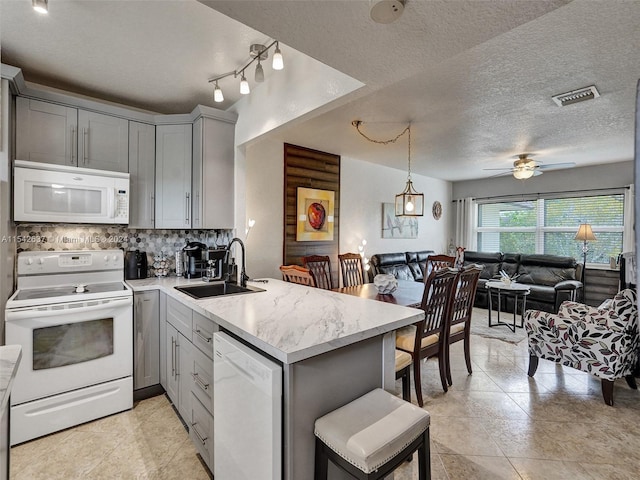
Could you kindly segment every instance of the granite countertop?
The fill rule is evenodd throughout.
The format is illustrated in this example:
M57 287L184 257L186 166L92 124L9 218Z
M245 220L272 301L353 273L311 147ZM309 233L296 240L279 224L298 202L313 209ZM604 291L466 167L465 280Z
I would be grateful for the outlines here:
M249 285L266 290L264 292L214 297L197 300L172 287L182 285L200 285L204 283L201 279L190 280L179 277L167 277L126 281L135 292L158 289L216 322L222 327L284 363L290 364L412 324L424 318L424 311L334 292L271 279L266 283L248 281Z
M0 398L1 402L0 407L0 412L3 412L8 403L11 392L12 384L19 366L22 354L22 347L19 345L8 345L6 346L0 346Z

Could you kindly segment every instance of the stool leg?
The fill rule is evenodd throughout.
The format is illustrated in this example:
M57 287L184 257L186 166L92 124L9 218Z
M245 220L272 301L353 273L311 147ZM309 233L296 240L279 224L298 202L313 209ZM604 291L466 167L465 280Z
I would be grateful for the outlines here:
M427 428L423 435L423 442L418 451L419 463L418 467L419 475L419 480L430 480L431 478L430 450L429 428Z
M328 458L325 453L323 444L321 440L316 436L315 461L315 467L314 480L327 480L328 472Z

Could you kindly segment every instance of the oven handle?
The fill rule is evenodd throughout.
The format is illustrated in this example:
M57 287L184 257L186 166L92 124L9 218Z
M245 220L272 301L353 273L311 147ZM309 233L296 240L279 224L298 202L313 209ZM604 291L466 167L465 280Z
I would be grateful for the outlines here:
M132 298L125 298L127 299L113 300L109 300L96 305L84 306L73 308L39 310L36 308L28 308L21 310L6 310L6 321L14 321L33 318L35 313L40 318L58 316L62 314L75 313L82 313L91 311L129 306L133 304Z

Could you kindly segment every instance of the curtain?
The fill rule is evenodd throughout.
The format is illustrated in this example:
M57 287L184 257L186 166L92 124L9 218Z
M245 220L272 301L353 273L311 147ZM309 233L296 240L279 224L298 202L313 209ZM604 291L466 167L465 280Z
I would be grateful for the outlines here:
M624 219L623 243L622 250L624 252L636 252L635 243L635 188L632 183L625 192Z
M470 197L455 200L456 210L455 241L455 245L464 247L467 250L475 251L477 247L477 241L475 233L477 210L477 206L475 200Z

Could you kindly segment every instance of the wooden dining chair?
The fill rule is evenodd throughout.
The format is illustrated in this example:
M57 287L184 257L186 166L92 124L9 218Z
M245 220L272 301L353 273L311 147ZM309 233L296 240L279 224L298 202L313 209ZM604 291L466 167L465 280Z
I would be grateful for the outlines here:
M425 281L433 270L437 270L445 267L454 268L455 262L455 257L442 254L440 255L430 255L427 257L425 270L424 275Z
M438 356L440 378L444 392L448 391L448 385L446 375L446 351L451 315L451 310L455 294L456 280L459 274L456 270L445 268L433 271L426 281L421 306L425 313L425 319L416 324L396 330L396 348L410 353L412 357L416 395L419 406L423 407L423 402L420 367L422 359L434 356Z
M463 339L464 343L464 352L467 369L469 374L472 374L472 370L470 356L470 339L471 321L475 296L479 278L483 268L478 265L468 265L459 271L456 290L451 313L451 322L446 349L446 371L448 384L452 385L451 371L450 366L450 345Z
M307 268L302 267L298 265L283 265L279 267L285 281L298 284L315 287L316 285L315 280L310 270Z
M343 283L343 287L347 287L365 284L364 273L361 254L355 253L347 253L338 255L340 265L342 274Z
M312 255L302 257L303 265L311 271L316 283L316 286L323 289L331 290L333 287L332 282L331 265L330 256Z

